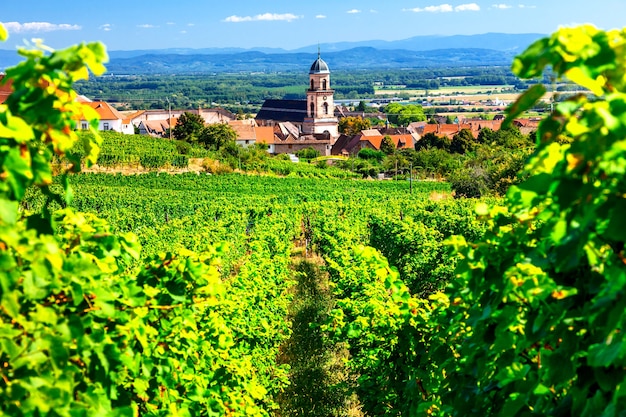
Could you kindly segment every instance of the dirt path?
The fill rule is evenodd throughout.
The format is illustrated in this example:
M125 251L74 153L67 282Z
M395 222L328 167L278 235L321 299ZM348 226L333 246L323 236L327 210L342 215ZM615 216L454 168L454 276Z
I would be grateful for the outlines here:
M363 417L360 408L351 387L351 376L345 366L347 351L343 346L329 342L324 336L319 326L326 320L334 302L328 283L328 276L324 270L324 260L316 255L305 255L305 248L299 245L295 248L292 263L295 277L297 282L289 318L292 323L292 335L282 348L281 360L291 366L289 376L290 384L278 399L280 406L279 416L300 416L323 417L337 415Z

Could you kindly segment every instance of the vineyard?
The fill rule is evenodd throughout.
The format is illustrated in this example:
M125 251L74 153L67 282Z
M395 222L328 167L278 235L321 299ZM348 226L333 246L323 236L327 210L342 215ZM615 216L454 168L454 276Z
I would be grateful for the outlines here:
M93 167L106 143L96 131L84 137L72 129L78 119L92 120L89 110L76 101L72 82L104 71L105 52L101 44L81 44L60 52L22 51L27 60L6 72L15 89L0 109L0 413L12 416L493 416L622 416L626 407L626 324L625 183L626 161L626 87L625 32L568 27L532 45L513 62L513 71L522 78L539 78L547 68L592 92L560 102L539 127L536 150L526 162L522 183L511 185L505 199L452 199L448 184L436 182L372 181L343 178L198 173L123 175L79 172L81 166ZM534 84L508 111L511 119L531 107L547 92L543 84ZM0 24L0 39L7 35Z
M167 253L188 252L203 253L215 251L215 243L220 242L220 277L224 282L224 298L215 307L232 330L233 348L246 356L267 393L260 404L269 413L276 405L269 400L288 387L300 396L306 395L306 386L287 385L293 375L288 370L303 365L282 351L288 344L295 323L286 321L293 303L312 302L307 294L294 301L299 274L292 271L314 261L326 266L331 282L347 284L341 276L353 274L352 280L364 280L373 292L382 296L386 295L385 281L377 282L375 271L367 271L372 262L385 262L379 253L352 249L370 245L380 250L399 271L401 279L393 283L425 298L439 289L452 277L456 259L449 257L443 241L453 235L462 234L469 239L480 238L484 228L473 216L474 201L450 199L448 184L431 182L415 184L412 195L407 181L326 180L299 178L279 178L239 175L212 176L191 174L165 175L156 173L136 176L83 174L70 178L75 196L71 206L79 211L95 213L109 224L116 234L133 232L141 245L143 257L160 259ZM327 294L330 308L305 325L317 327L331 324L331 316L340 312L336 307L362 284L353 283ZM371 392L356 396L356 386L343 393L344 399L337 404L335 412L344 412L351 400L378 402L380 389L377 383ZM321 332L319 341L329 348L321 353L348 349L346 339L332 332ZM356 384L361 370L350 364L343 384ZM31 210L38 211L44 200L33 196L26 200ZM284 414L299 414L292 407L306 407L301 402L284 404ZM330 392L340 389L322 378L318 383L327 385L324 389ZM308 398L310 406L327 407L317 398ZM379 363L370 365L381 370L386 358L377 354ZM395 367L384 372L400 375ZM379 415L378 406L367 411ZM388 393L389 401L399 394ZM388 346L386 354L408 354L391 352ZM388 408L397 409L398 403ZM331 355L329 361L337 360Z

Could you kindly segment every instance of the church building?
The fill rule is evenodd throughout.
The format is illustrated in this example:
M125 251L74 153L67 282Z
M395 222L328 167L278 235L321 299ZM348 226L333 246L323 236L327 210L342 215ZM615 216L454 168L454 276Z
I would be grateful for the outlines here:
M310 66L309 77L309 87L306 91L306 100L266 100L255 118L258 126L274 126L276 134L275 148L277 153L290 153L310 146L319 150L324 155L329 155L331 147L339 136L338 127L338 120L335 116L334 92L331 88L329 67L318 52L318 59ZM291 133L287 135L281 134L287 131Z
M338 129L338 121L334 114L335 109L333 96L335 91L330 88L330 73L328 65L321 58L318 51L318 59L312 64L309 73L310 88L306 91L307 99L307 115L304 120L303 127L303 132L308 134L329 132L332 137L336 138L339 136Z

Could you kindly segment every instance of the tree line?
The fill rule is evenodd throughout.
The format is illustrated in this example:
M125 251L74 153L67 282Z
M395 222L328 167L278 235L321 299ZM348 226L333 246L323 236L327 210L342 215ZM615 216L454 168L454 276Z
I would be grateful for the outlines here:
M78 93L94 99L120 104L119 109L158 109L167 108L169 104L180 109L221 106L235 112L242 111L246 113L254 113L266 99L295 99L304 98L308 82L307 73L291 72L276 72L272 73L222 73L178 75L112 75L84 80L77 83L75 87ZM336 99L356 99L371 98L375 93L374 84L395 85L404 85L408 88L427 89L436 89L447 86L488 85L511 85L518 89L526 88L528 83L517 78L505 67L485 67L481 68L459 68L353 71L333 71L332 76Z

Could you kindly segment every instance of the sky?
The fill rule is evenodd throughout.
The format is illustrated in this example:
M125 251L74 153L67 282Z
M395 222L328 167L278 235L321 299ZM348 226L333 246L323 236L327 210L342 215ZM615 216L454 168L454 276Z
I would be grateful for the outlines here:
M0 19L9 33L9 38L0 49L12 49L32 42L34 38L41 39L45 45L58 49L82 42L102 41L109 50L133 50L179 48L249 48L258 47L292 49L323 43L376 40L399 40L422 35L465 35L489 33L533 33L550 34L562 26L571 26L589 23L606 30L626 27L626 0L526 0L522 2L501 0L484 1L420 0L346 0L323 0L305 1L283 0L192 0L109 0L105 2L88 0L5 0L0 12Z

